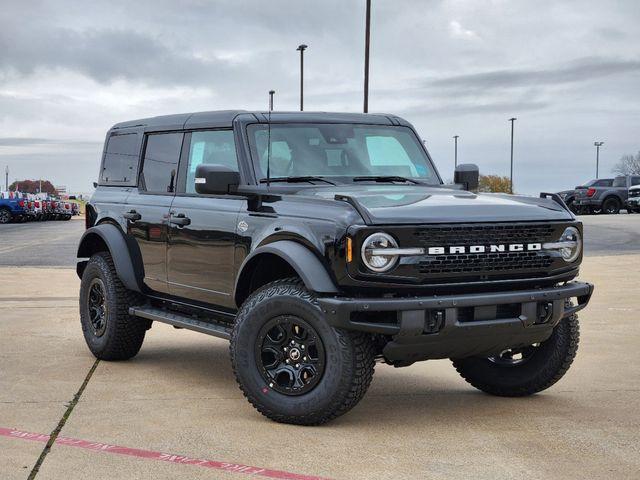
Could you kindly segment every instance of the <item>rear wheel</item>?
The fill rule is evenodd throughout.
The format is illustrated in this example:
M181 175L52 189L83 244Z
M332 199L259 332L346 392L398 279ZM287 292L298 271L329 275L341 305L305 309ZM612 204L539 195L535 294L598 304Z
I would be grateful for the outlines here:
M371 381L374 370L374 345L369 335L339 330L328 325L313 295L296 279L286 279L270 283L250 295L239 311L232 335L230 347L232 365L237 381L246 398L263 415L278 422L305 425L319 425L345 413L357 404L364 395Z
M80 315L82 328L86 343L91 351L97 358L105 360L121 360L128 359L136 355L140 349L150 322L128 315L129 307L140 303L141 299L138 294L126 289L118 277L111 257L108 252L100 252L92 256L83 272L80 290Z
M0 224L5 224L10 222L12 218L12 214L11 213L8 209L3 208L1 209L0 210Z
M573 315L562 320L554 330L550 338L541 343L522 348L505 350L495 357L487 358L468 358L453 361L454 366L460 375L469 383L476 388L490 394L509 397L527 396L545 390L562 378L569 368L577 352L579 340L579 325L577 316Z
M607 198L603 203L602 207L602 211L606 214L618 214L621 208L621 202L616 198Z

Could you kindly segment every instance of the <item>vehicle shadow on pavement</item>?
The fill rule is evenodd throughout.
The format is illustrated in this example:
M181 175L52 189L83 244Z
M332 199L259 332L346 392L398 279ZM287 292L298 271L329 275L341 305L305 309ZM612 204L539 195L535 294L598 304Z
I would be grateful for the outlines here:
M549 411L562 412L574 408L577 400L573 394L554 390L524 398L507 398L495 397L475 390L456 377L442 374L431 376L428 371L417 373L412 366L404 372L400 370L386 371L386 366L378 365L372 386L360 404L351 411L330 423L335 426L344 425L360 428L370 428L373 417L378 427L388 426L396 428L400 424L429 423L432 427L441 423L449 428L455 428L476 423L520 422L524 417L530 422L542 421ZM144 346L136 358L128 362L102 363L105 367L100 383L105 381L111 391L124 373L129 377L128 381L147 383L147 396L165 397L173 392L183 392L179 396L185 399L207 397L237 398L239 402L244 402L232 371L226 342L214 340L206 343L176 345L168 344ZM256 415L255 421L271 422Z

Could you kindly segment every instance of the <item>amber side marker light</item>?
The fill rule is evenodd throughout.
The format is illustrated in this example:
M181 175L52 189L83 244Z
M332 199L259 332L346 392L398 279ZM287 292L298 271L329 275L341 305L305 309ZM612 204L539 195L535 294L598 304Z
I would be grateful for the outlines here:
M351 237L347 237L346 244L346 259L347 263L351 263L352 261L352 241Z

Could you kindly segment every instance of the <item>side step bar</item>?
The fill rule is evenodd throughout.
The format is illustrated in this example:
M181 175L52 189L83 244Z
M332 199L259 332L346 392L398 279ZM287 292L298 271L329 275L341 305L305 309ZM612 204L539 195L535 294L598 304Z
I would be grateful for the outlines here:
M229 340L231 336L231 329L228 327L219 323L215 323L198 320L192 317L169 312L163 309L146 306L129 307L129 314L134 316L172 325L178 327L187 329Z

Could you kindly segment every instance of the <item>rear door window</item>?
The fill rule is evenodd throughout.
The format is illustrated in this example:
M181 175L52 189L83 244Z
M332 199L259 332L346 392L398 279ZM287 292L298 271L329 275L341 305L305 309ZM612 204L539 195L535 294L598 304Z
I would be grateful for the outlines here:
M177 171L181 150L183 137L183 133L169 133L165 134L153 134L148 136L145 151L142 170L140 178L139 187L149 193L171 193L175 192Z
M100 178L100 183L108 185L134 185L135 183L138 164L139 146L139 136L135 133L119 134L110 136L107 142L106 151Z

